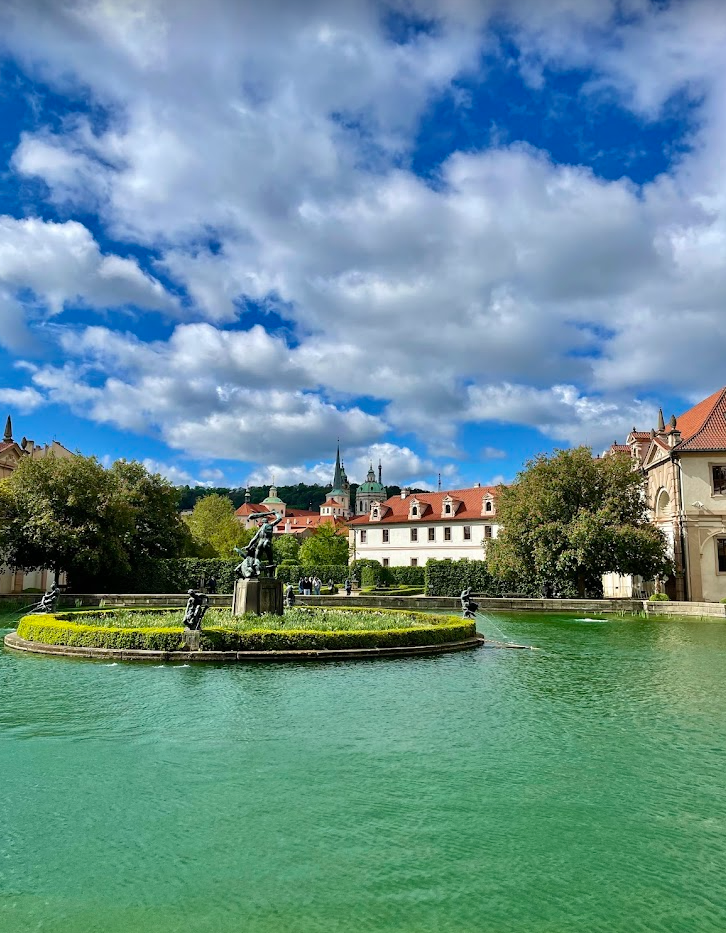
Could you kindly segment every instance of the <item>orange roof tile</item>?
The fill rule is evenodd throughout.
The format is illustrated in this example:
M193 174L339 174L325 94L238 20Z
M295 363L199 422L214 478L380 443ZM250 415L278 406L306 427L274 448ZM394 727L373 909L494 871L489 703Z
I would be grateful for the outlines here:
M395 523L408 522L410 501L413 497L421 504L425 503L431 507L431 514L426 516L426 522L446 522L468 520L478 520L495 517L495 512L482 514L482 502L487 493L495 497L498 487L479 487L431 493L417 493L403 499L399 496L392 496L382 504L382 518L371 522L369 513L351 520L348 524L353 525ZM443 500L448 496L461 502L456 514L442 516Z
M247 516L259 512L268 512L272 511L266 506L261 504L244 503L235 511L235 515L242 516Z
M679 451L692 451L726 449L726 388L722 388L677 418L676 429L681 432L682 440L675 449ZM667 432L671 430L668 425Z

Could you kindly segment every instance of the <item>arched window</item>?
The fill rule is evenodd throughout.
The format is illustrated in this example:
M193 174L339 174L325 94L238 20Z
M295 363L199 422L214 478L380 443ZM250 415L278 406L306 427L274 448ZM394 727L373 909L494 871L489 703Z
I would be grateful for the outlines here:
M487 512L491 512L492 510L492 503L491 501L487 501L485 505L485 511Z
M444 510L445 512L445 514L451 514L451 505L447 503Z
M418 514L418 508L417 506L413 506L411 510L412 517L413 516L417 516Z

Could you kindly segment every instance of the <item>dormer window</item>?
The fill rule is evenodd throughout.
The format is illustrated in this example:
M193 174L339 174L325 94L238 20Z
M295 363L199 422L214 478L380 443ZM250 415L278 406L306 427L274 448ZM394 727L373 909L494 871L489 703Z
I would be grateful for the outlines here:
M444 509L445 514L451 514L452 507L450 503L446 503Z
M411 515L415 518L418 514L418 508L417 506L413 506L411 510Z
M493 508L492 500L488 500L486 503L485 507L485 511L488 512L492 512Z
M371 511L371 516L374 520L379 518L379 509L374 507Z

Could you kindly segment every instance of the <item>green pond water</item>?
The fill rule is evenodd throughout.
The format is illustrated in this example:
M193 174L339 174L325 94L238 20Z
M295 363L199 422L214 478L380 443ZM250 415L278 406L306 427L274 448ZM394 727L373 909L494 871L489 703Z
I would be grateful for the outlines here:
M356 663L217 667L129 665L0 654L0 932L5 933L187 933L334 933L368 931L406 933L661 931L726 931L726 625L712 622L580 621L571 616L499 615L481 622L485 633L541 647L537 652L485 649L435 658Z

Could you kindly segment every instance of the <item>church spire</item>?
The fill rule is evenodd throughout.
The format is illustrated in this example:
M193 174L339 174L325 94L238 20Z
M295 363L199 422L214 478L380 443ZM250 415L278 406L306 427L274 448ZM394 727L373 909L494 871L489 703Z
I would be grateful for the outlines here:
M342 490L343 478L341 464L339 438L338 440L335 469L333 481L333 490Z
M11 417L12 416L8 415L6 423L4 436L3 438L4 442L8 442L12 441L12 424Z

